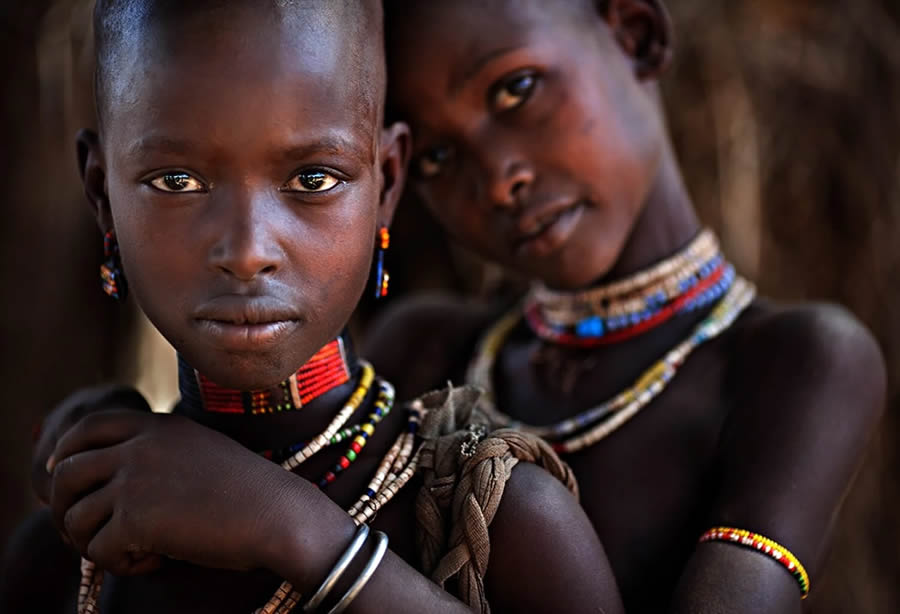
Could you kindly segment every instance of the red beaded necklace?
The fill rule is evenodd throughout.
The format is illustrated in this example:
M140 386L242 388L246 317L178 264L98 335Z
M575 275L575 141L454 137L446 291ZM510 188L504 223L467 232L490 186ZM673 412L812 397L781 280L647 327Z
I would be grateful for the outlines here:
M179 380L183 402L194 407L201 407L207 412L226 414L269 414L297 410L323 394L349 381L350 373L343 337L338 337L323 347L292 375L277 386L264 390L242 391L219 386L182 361Z

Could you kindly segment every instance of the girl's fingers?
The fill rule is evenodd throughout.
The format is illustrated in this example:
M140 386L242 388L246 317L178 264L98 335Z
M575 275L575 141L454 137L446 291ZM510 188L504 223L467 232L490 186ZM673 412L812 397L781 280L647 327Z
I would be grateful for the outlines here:
M64 530L72 546L82 554L86 554L90 543L94 537L113 516L115 498L112 488L101 488L76 501L65 513L63 517Z
M128 532L120 514L114 513L112 517L105 523L89 542L86 549L86 556L98 566L116 575L127 576L148 573L157 569L161 566L163 558L158 555L138 550L136 538Z
M56 445L55 449L48 460L47 467L48 471L53 471L56 465L71 455L90 449L101 448L111 446L131 438L145 425L148 419L152 419L153 415L145 412L130 410L116 410L114 411L102 411L90 414L78 421L62 435Z
M61 532L67 535L66 514L79 500L93 492L99 490L110 481L117 471L119 463L119 455L117 447L89 450L65 457L62 461L57 464L52 474L50 504L54 521Z

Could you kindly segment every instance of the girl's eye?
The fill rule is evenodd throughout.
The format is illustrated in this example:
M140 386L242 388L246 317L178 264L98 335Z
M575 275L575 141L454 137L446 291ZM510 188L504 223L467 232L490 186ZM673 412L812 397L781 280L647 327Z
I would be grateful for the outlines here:
M444 164L450 159L453 153L451 147L435 147L419 156L416 163L417 171L420 177L426 179L434 177L440 173Z
M163 192L178 193L184 193L205 192L206 188L201 181L184 172L169 172L154 178L149 182L151 186Z
M513 109L521 105L529 97L533 90L537 80L536 75L532 73L519 74L499 84L496 88L492 97L492 105L495 111L504 111Z
M308 171L302 171L289 180L285 185L283 189L287 191L304 192L327 192L339 184L341 180L327 172L320 170L312 170Z

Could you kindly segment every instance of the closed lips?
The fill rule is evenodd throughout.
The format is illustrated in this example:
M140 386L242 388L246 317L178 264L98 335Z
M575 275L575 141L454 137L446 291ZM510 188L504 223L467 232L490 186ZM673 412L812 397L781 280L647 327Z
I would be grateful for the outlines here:
M516 238L516 243L520 244L540 235L541 233L556 222L563 216L584 204L584 201L577 201L566 205L555 205L544 207L536 214L524 214L519 218L518 228L519 232Z
M269 297L259 297L249 298L241 296L225 296L217 298L202 305L194 314L195 319L215 322L227 325L242 326L250 326L301 320L299 313L281 300Z

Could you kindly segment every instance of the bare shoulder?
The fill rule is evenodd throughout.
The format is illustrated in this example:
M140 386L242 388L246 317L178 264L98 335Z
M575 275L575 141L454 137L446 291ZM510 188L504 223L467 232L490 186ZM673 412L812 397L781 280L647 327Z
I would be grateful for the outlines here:
M371 361L378 371L397 387L399 398L410 398L446 384L447 380L452 380L454 384L461 384L465 368L480 333L498 312L497 307L444 294L422 294L395 302L376 318L363 341L361 354Z
M734 378L741 388L765 386L773 400L780 399L782 411L794 407L818 411L838 405L831 400L836 398L851 402L842 404L841 414L850 414L869 426L878 421L883 410L886 385L886 374L883 358L877 342L867 328L846 309L837 305L825 303L808 303L785 307L763 302L756 306L746 325L742 327L737 347ZM824 404L811 403L810 400L829 400Z
M513 470L490 530L491 548L486 586L493 609L506 612L600 612L611 614L624 611L615 580L601 543L577 498L558 480L543 469L531 463L520 462Z
M79 581L79 556L61 541L51 521L49 510L43 509L31 515L17 530L10 539L5 548L0 576L0 612L21 612L34 610L37 603L39 611L56 612L74 611L74 601Z

